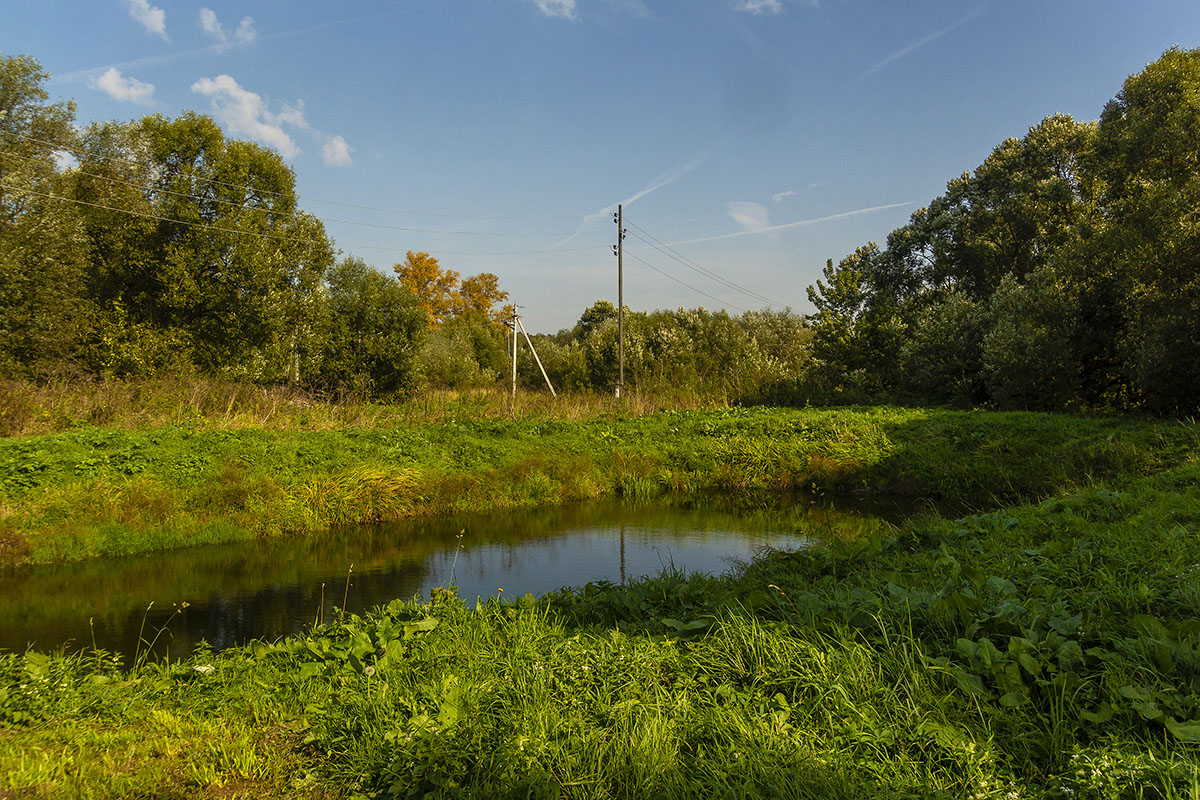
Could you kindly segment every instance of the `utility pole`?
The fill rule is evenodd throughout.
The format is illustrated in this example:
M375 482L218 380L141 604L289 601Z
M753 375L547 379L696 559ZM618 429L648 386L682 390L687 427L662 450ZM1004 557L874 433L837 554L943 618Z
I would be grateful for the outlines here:
M513 413L515 414L516 380L517 378L517 361L518 333L517 323L518 319L517 313L514 307L513 316L510 325L512 333L512 367L511 390L511 401Z
M514 415L517 381L518 342L518 331L523 335L546 382L552 396L556 398L557 394L550 380L531 340L521 321L520 315L517 310L518 306L514 306L513 314L508 326L511 330L512 336L512 351L511 404Z
M520 319L518 314L515 319L529 347L553 397L557 397L556 392L548 376L532 342Z
M618 260L618 347L619 375L616 390L616 396L619 400L623 396L624 382L623 332L623 241L627 232L623 227L623 211L622 204L618 204L618 210L614 215L614 220L618 226L618 243L613 247Z

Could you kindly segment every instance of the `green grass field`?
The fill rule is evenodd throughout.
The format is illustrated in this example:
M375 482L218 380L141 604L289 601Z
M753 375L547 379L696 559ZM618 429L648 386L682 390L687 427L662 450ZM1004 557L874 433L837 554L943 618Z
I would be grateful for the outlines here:
M127 554L254 537L327 530L330 526L450 512L526 507L614 496L645 498L718 492L755 502L790 489L861 495L896 493L936 500L943 508L976 509L1108 478L1146 474L1180 462L1194 450L1196 428L1175 423L1030 414L871 408L832 410L746 409L666 412L637 416L604 415L565 423L541 414L516 420L492 419L308 431L173 425L136 430L87 427L51 434L0 439L0 563L42 562Z
M35 560L150 549L194 541L182 532L197 524L238 536L269 535L374 514L381 516L565 501L591 496L724 492L761 505L776 491L800 485L824 493L908 492L942 504L883 538L852 538L800 553L770 553L724 577L664 573L623 587L601 584L470 609L446 591L424 606L399 600L368 615L344 617L302 636L163 663L122 663L104 653L0 655L0 797L565 797L598 798L693 797L1200 798L1200 471L1196 426L1178 422L886 409L701 411L557 422L547 418L318 432L220 429L82 430L0 441L5 535Z

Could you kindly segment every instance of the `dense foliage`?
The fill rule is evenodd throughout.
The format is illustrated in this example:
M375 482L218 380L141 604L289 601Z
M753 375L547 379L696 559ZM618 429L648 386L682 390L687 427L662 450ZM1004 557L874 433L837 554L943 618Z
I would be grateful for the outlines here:
M1008 138L975 170L949 182L946 192L888 236L885 248L870 244L827 269L809 294L815 306L813 396L857 400L886 399L1023 409L1142 408L1158 413L1191 414L1200 404L1200 233L1195 214L1200 201L1200 50L1171 50L1128 81L1095 123L1081 123L1058 113L1046 118L1020 139Z
M148 377L192 371L260 384L287 383L318 390L348 390L360 397L409 393L418 387L470 389L494 385L510 372L512 308L494 273L462 277L425 252L409 252L390 277L353 258L338 259L319 219L297 209L294 174L276 153L250 142L227 139L211 118L189 112L175 119L153 116L129 123L96 123L77 133L71 104L47 102L44 73L32 58L0 57L3 82L0 100L0 275L7 287L0 304L0 376L39 379L56 373ZM750 312L736 320L723 313L681 309L676 312L630 313L627 326L627 382L637 390L680 389L733 399L768 395L797 374L807 358L808 335L802 317L789 312ZM558 388L612 391L617 371L615 307L603 300L586 310L576 328L536 342L552 381ZM544 380L522 341L521 381L536 387Z
M790 311L750 311L732 318L726 311L711 312L701 307L696 309L660 310L648 313L625 310L624 327L625 384L636 392L693 392L731 402L753 402L770 398L801 375L809 357L810 331L804 317ZM618 380L617 308L603 299L585 310L574 328L532 339L548 376L557 388L611 390ZM518 368L522 381L531 387L544 381L532 355L520 350Z
M8 377L42 377L54 373L140 376L193 370L247 381L394 392L416 386L415 355L425 327L415 298L396 281L350 259L338 261L320 220L297 209L294 174L276 153L251 142L227 139L211 118L188 112L173 120L156 115L127 123L94 123L76 132L72 104L49 104L43 84L47 76L31 57L0 57L0 276L7 290L0 296L0 372Z

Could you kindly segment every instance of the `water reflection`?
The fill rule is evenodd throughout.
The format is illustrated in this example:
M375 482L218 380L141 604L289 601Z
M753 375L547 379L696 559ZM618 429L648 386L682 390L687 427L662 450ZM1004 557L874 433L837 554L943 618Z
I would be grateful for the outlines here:
M297 632L345 600L349 610L360 611L400 598L427 596L430 587L455 584L463 598L539 593L601 579L619 582L668 567L716 573L726 571L734 559L747 559L763 546L796 547L834 535L850 535L885 524L875 517L803 503L754 514L707 508L612 503L484 515L456 516L342 530L324 535L184 549L141 556L21 569L0 575L0 648L12 650L98 647L130 656L170 620L154 651L186 656L202 638L219 650L255 638L271 638Z

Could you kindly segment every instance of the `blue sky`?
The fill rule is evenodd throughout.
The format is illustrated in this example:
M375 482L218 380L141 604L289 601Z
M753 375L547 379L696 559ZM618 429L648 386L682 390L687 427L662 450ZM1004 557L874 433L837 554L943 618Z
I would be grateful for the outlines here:
M410 250L426 250L463 275L494 271L520 307L531 332L569 327L595 298L616 299L613 209L624 201L627 221L625 300L634 309L706 306L736 311L772 304L810 311L805 292L826 263L886 234L943 191L947 180L978 165L997 144L1056 112L1094 120L1125 79L1173 45L1200 47L1200 4L1192 0L995 0L975 2L851 0L409 0L329 3L306 0L182 3L171 0L0 0L0 52L33 54L52 75L50 94L76 100L80 122L195 110L213 115L230 135L273 146L294 168L303 209L322 218L339 248L387 271ZM645 240L671 244L670 251L650 247Z

